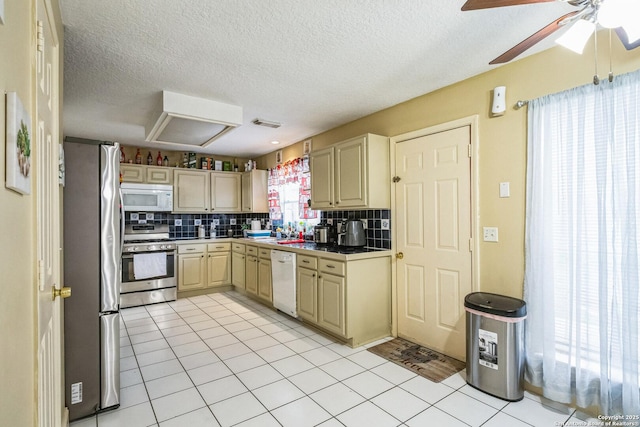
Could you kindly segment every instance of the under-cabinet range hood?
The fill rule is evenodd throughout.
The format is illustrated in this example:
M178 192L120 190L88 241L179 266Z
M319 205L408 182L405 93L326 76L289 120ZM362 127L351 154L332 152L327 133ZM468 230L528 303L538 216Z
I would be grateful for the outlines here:
M154 113L150 122L146 129L146 141L168 143L198 147L204 147L211 143L218 138L242 124L242 107L201 98L189 96L167 91L162 91L162 103L158 111Z

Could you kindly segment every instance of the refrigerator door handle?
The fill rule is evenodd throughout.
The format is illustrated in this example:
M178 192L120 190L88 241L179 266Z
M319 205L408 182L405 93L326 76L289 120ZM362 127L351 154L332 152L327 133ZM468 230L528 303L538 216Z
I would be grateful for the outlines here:
M120 401L120 313L116 313L104 314L100 316L100 324L101 340L100 344L101 362L100 368L101 384L101 398L100 409L103 410L118 405Z
M120 254L121 256L123 252L124 242L124 237L126 224L125 223L125 213L124 209L123 200L122 190L120 188L119 190L119 194L120 216L120 220L121 218L120 225L121 229L120 230Z
M101 253L101 302L100 312L106 312L118 311L119 307L121 257L120 226L121 220L117 217L120 211L119 200L119 144L115 143L111 145L101 145L100 166L101 164L100 179L102 201L101 206L101 233L100 237Z

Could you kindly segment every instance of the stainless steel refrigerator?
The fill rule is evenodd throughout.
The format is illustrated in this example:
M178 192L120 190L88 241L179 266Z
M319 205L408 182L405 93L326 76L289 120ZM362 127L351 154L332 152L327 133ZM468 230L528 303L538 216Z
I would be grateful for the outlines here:
M120 323L119 304L122 221L119 182L119 144L66 137L64 144L65 172L64 203L64 285L72 287L72 295L64 301L65 382L65 398L71 421L119 406L120 384Z

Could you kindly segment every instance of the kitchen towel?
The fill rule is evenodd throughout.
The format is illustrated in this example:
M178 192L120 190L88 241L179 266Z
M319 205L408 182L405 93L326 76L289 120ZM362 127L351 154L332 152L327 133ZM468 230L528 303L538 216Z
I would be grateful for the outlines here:
M156 277L162 277L167 275L167 264L166 259L167 255L166 252L155 252L153 253L147 253L135 254L133 255L134 265L134 278L137 280L141 280Z

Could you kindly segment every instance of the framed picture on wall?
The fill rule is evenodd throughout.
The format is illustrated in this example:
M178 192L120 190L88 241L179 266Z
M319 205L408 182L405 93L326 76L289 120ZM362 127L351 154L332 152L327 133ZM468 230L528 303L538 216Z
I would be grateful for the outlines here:
M283 159L283 155L282 150L279 150L275 152L276 158L276 163L278 164L282 164Z
M303 141L303 156L308 155L310 154L311 150L311 139L310 139Z
M7 92L6 97L6 177L5 186L10 189L23 194L30 194L31 190L31 163L32 143L31 119L16 92Z

